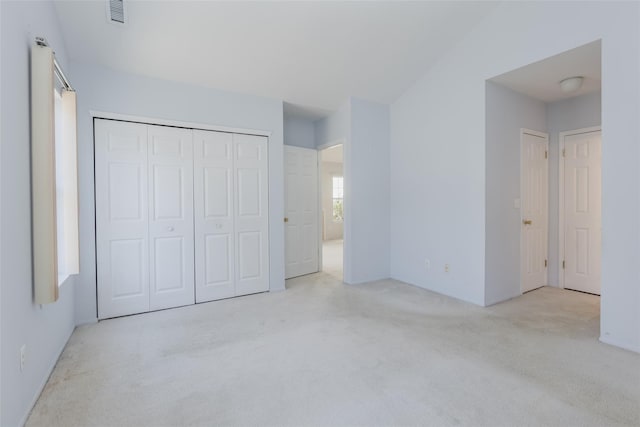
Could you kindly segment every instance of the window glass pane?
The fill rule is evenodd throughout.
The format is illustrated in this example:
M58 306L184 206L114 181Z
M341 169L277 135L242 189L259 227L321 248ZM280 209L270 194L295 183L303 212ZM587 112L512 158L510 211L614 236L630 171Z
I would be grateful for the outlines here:
M343 220L343 199L333 199L333 220L338 222Z
M333 179L333 198L343 198L343 177L341 176L334 176Z
M66 165L64 164L63 141L63 128L62 99L60 93L54 89L54 118L55 134L54 138L56 176L55 180L56 192L56 215L57 229L56 233L57 243L57 252L58 270L59 276L65 276L65 263L66 247L64 238L65 234L64 225L65 214L64 209L64 201L65 193L64 176Z

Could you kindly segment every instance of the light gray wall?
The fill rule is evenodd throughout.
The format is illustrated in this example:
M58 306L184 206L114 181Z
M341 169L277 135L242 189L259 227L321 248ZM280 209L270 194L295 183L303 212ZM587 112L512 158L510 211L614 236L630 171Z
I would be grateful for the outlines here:
M343 176L343 164L338 162L331 162L323 161L321 167L322 208L324 216L323 221L323 239L328 240L343 239L343 221L337 222L333 220L333 176Z
M320 146L340 140L344 142L343 151L344 155L343 170L345 191L344 212L344 245L345 261L343 274L345 283L360 283L389 277L389 145L390 123L388 106L354 98L350 98L340 109L325 119L317 121L315 125L316 143Z
M282 219L284 215L283 196L283 109L281 100L271 99L226 92L178 83L117 72L102 67L72 62L71 76L78 92L78 114L80 233L81 275L76 287L76 318L78 323L96 321L95 227L93 140L93 125L90 110L222 126L272 131L269 141L269 222L270 244L270 290L284 290L284 229Z
M321 147L327 144L337 142L341 139L350 139L351 135L351 105L350 101L347 101L335 112L328 116L315 122L314 125L315 141L317 147Z
M391 106L391 185L395 190L391 195L391 274L395 278L478 304L484 304L485 270L485 80L598 39L602 42L603 210L602 296L601 301L601 341L640 351L640 265L637 261L640 257L640 135L640 39L639 4L635 2L605 2L581 3L578 13L572 2L503 2L481 22ZM441 269L446 260L451 264L451 272L445 275ZM425 271L424 261L428 256L432 261L431 271Z
M0 425L9 427L21 425L25 420L74 328L74 286L72 278L61 286L59 299L56 303L40 306L33 303L30 181L30 117L29 62L30 48L36 36L44 36L55 50L58 59L64 69L68 69L64 44L52 2L13 2L1 1L1 13L1 133L1 207L1 304L1 412ZM27 351L24 371L20 371L19 349L25 343Z
M351 139L345 148L345 190L345 217L352 241L351 250L352 264L351 279L353 283L359 283L387 278L390 276L389 268L390 214L390 186L389 169L390 129L389 106L375 103L351 97Z
M514 209L514 199L520 199L521 128L543 132L547 131L546 116L546 107L544 103L491 82L486 82L486 137L485 154L486 170L485 215L486 227L485 250L485 304L488 305L511 298L521 294L520 281L520 256L521 216L520 209Z
M549 176L550 180L549 197L549 215L550 219L549 228L549 284L553 286L559 286L559 262L558 246L559 238L558 234L559 200L559 179L558 175L559 167L559 136L560 132L601 125L601 93L597 92L547 104L547 121L550 143Z
M314 121L303 117L291 116L284 116L284 144L286 145L295 146L303 148L316 149L315 136L315 130Z

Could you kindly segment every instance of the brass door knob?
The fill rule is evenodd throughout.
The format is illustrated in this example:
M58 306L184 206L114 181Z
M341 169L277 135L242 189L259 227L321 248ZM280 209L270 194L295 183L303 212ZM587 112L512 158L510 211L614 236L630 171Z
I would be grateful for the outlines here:
M285 223L289 221L290 220L286 217L285 216L284 221Z
M523 224L526 225L530 225L532 224L532 220L523 220Z

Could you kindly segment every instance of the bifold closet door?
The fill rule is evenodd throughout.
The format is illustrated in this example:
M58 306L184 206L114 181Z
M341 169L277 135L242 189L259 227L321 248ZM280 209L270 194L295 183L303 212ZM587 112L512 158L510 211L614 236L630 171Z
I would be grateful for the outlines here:
M191 130L109 120L95 119L96 229L98 314L101 319L190 304L195 302L194 280L193 183L193 143Z
M148 125L149 221L150 309L154 310L191 304L195 303L194 276L193 159L193 130L187 129Z
M196 302L203 302L235 296L234 198L233 145L233 135L229 133L209 131L194 130L194 178L195 210Z
M235 174L234 197L235 220L236 284L236 295L245 295L269 290L269 260L268 215L268 164L267 137L251 135L233 134L234 148L234 170Z
M194 168L196 280L196 301L201 302L267 291L269 286L268 245L268 175L267 138L255 136L196 130L194 134Z
M147 161L147 126L133 123L95 119L96 236L98 315L100 319L149 311L149 255Z

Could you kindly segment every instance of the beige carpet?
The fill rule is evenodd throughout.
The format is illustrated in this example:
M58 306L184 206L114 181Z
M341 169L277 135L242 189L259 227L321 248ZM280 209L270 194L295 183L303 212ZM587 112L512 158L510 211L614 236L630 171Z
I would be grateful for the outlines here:
M286 292L251 296L106 321L76 329L28 422L27 426L85 426L334 425L603 426L640 424L640 355L597 342L599 297L546 287L491 308L480 308L394 281L384 281L356 286L343 285L330 275L321 273L290 280Z
M322 271L338 279L343 280L343 239L333 240L323 241Z

